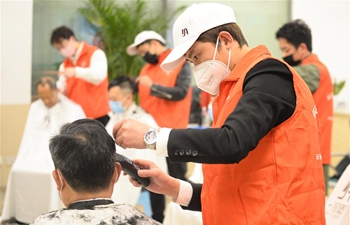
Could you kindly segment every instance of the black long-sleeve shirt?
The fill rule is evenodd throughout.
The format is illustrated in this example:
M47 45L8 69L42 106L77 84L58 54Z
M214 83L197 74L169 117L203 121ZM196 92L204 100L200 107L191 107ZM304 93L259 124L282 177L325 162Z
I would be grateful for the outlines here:
M185 98L188 92L191 82L191 70L190 66L188 62L185 62L182 67L178 75L175 86L174 87L170 87L164 86L157 84L155 80L151 88L151 95L155 96L172 101L177 101L181 100Z
M199 130L191 129L181 130L175 129L170 132L168 143L168 151L169 159L174 162L192 162L212 164L226 164L237 163L244 159L248 154L252 150L256 147L259 141L273 128L277 126L289 118L294 112L296 105L296 96L294 91L292 74L284 64L274 59L267 59L254 66L246 75L243 86L243 94L236 107L228 117L221 128ZM201 184L192 184L193 188L193 195L190 203L187 208L191 210L201 210L201 205L200 200Z

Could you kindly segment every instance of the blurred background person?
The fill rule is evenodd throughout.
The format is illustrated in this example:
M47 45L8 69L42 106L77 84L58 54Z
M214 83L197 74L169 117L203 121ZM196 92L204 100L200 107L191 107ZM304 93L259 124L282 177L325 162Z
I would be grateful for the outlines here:
M106 126L107 132L112 136L114 123L126 118L131 118L149 125L152 126L157 126L157 124L151 115L144 111L141 107L137 105L133 99L136 87L135 81L126 76L120 75L110 81L108 88L108 95L111 111L109 114L110 119ZM129 181L127 176L121 176L118 181L114 186L114 193L111 197L115 203L128 203L135 206L137 204L141 191L141 187L134 187ZM161 157L156 155L155 151L145 149L145 151L141 151L130 149L125 150L117 145L117 152L131 159L141 158L143 159L147 159L156 163L163 171L167 172L167 167L165 157Z
M82 119L62 126L60 133L53 137L50 141L49 147L53 162L55 166L52 175L55 181L59 195L66 208L49 212L39 216L32 224L35 225L67 225L102 224L106 225L125 224L133 224L138 225L145 224L155 225L160 224L153 220L137 209L127 204L115 204L111 199L114 184L116 183L121 173L121 166L116 160L116 152L114 140L106 131L104 126L100 122L90 119ZM129 190L123 190L124 193Z
M105 53L100 49L94 46L89 45L83 41L77 41L72 30L64 25L53 30L51 36L51 43L65 58L59 69L59 79L57 84L60 90L69 98L82 106L87 118L92 118L97 120L106 125L109 119L108 115L109 109L107 94L108 81L107 70L107 59Z
M282 52L283 60L293 67L304 80L312 93L317 109L316 113L318 114L320 128L321 132L320 137L321 144L320 146L325 180L326 194L327 196L328 192L329 166L331 162L331 146L333 117L333 83L329 72L326 66L321 62L316 54L312 53L312 36L310 28L302 20L298 19L283 25L276 33L276 37L279 43L280 48Z
M39 99L33 102L30 107L25 128L16 159L11 169L8 180L3 209L1 215L3 221L10 220L14 220L25 223L29 223L42 213L52 210L57 209L62 206L57 195L51 174L54 167L48 149L49 140L51 136L57 132L62 124L74 121L81 118L86 118L83 109L78 105L60 93L56 86L56 80L48 76L44 76L38 81L36 86Z
M148 63L142 69L137 80L140 105L146 112L150 113L160 127L183 128L187 128L189 122L191 103L191 70L190 66L187 62L183 62L171 72L166 72L161 69L160 65L167 56L172 50L165 46L166 43L163 37L154 31L143 31L134 38L134 43L128 46L126 50L130 56L139 55ZM162 223L164 217L163 212L165 208L165 197L151 193L151 200L153 215L151 217ZM166 157L169 175L186 181L187 163L172 163ZM152 149L152 146L147 147Z

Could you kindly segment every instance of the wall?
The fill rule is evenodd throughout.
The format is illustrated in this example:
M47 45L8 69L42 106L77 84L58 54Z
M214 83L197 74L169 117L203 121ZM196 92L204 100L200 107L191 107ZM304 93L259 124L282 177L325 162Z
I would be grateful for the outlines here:
M0 27L1 33L0 37L1 47L0 66L1 70L0 75L0 85L1 89L0 100L0 115L1 119L0 140L0 186L6 186L8 173L11 165L17 152L22 135L31 99L31 76L32 32L33 0L11 1L1 0L0 8L1 14L1 23Z
M334 98L336 110L350 113L350 81L349 77L350 73L350 60L349 56L350 50L349 42L350 30L350 21L349 17L350 5L349 1L340 0L326 1L322 1L310 0L306 1L302 0L294 0L291 5L292 13L292 19L303 19L309 26L312 31L313 39L313 50L326 65L331 73L332 78L336 78L338 81L343 80L347 80L345 88L341 91L339 95Z

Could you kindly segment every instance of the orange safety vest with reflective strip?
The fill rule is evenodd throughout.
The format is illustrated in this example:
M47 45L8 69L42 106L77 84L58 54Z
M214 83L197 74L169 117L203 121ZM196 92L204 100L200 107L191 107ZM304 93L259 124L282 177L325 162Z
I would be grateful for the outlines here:
M80 105L83 109L85 113L87 118L91 118L95 119L107 115L110 110L108 99L108 78L106 77L99 85L95 85L88 82L82 79L74 77L71 77L66 79L66 93L67 97ZM63 63L65 68L70 67L79 67L88 68L90 65L91 56L98 48L94 46L89 45L84 42L83 48L81 52L80 56L75 65L73 63L69 58L66 58Z
M189 120L191 103L192 88L190 87L185 98L178 101L174 101L166 99L151 95L151 89L142 85L138 85L140 104L141 107L150 114L151 114L157 123L159 127L178 128L187 128ZM146 64L142 69L139 76L149 76L153 82L162 86L171 87L175 87L178 76L184 63L182 63L176 68L171 72L167 73L160 68L160 65L171 51L172 50L168 50L161 54L158 59L158 64Z
M308 57L302 61L301 65L305 65L312 64L318 69L319 73L319 86L313 94L313 96L317 109L321 133L320 137L321 145L321 151L323 164L331 164L331 140L332 136L333 114L333 84L328 70L324 64L318 59L317 55L313 54Z
M325 225L325 194L323 173L319 147L319 131L317 121L313 112L315 105L310 90L300 76L290 67L286 64L292 73L295 92L297 101L294 114L288 119L267 133L259 142L256 148L249 152L248 156L237 164L209 164L203 165L204 182L201 195L203 219L205 225L221 225L225 224L236 225ZM246 75L252 67L264 59L273 58L265 46L258 46L247 53L228 76L221 82L219 95L214 99L213 106L214 119L213 128L219 128L224 124L225 120L232 112L242 96L243 83Z

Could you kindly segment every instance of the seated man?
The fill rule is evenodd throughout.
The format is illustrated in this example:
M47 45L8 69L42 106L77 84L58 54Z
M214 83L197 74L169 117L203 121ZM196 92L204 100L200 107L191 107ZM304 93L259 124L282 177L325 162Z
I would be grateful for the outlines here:
M24 131L19 149L14 163L9 174L3 208L1 216L3 221L12 220L16 220L23 223L29 223L35 219L38 215L48 211L57 209L63 207L55 191L55 186L51 176L51 172L54 167L48 149L48 145L50 137L57 132L62 125L68 122L72 122L78 119L85 118L84 112L81 106L75 103L60 93L56 86L56 80L48 76L44 76L38 81L36 86L39 99L33 102L30 107Z
M67 208L46 213L38 217L32 224L34 225L45 224L63 225L76 224L82 225L87 224L103 224L107 225L112 224L160 224L132 206L125 204L116 204L111 200L114 184L116 183L121 172L121 165L116 162L116 147L113 139L107 132L102 124L96 120L88 119L81 119L69 124L62 126L60 133L51 139L49 147L51 155L55 168L52 175L56 183L60 198Z
M109 113L110 120L106 126L107 131L112 135L113 127L116 122L126 118L132 118L136 120L147 124L151 126L157 126L157 124L151 115L144 111L141 107L137 105L133 99L133 95L135 91L136 85L128 76L118 76L110 81L108 88L108 94L110 105L112 112ZM138 201L141 191L141 187L135 187L131 184L126 176L122 176L114 188L114 192L112 199L117 203L128 203L135 206ZM163 171L167 171L167 166L165 157L157 156L155 151L147 149L143 151L132 149L125 150L117 145L117 152L131 159L140 158L149 160L155 162ZM157 214L162 215L165 205L165 197L162 195L150 193L150 197L153 216ZM124 190L129 190L126 194Z

